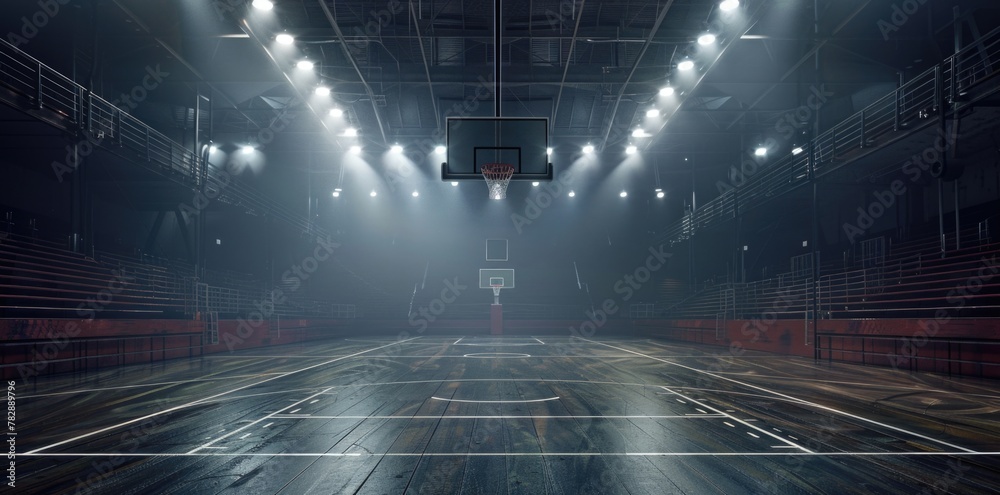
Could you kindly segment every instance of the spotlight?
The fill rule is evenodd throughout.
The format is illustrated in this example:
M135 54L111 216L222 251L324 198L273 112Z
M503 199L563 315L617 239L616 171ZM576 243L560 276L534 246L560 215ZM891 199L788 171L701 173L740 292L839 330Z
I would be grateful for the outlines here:
M318 96L329 96L331 92L330 88L329 88L325 86L318 86L315 90L315 94Z
M572 189L568 194L569 197L575 197L576 194L574 190L573 192Z
M332 117L342 117L344 113L343 109L336 107L337 108L332 108L328 114Z
M682 61L678 64L677 68L682 71L688 71L693 69L694 67L694 62L686 59Z
M415 191L412 192L412 197L417 198L415 197L419 197L419 192L415 190Z
M794 155L798 155L803 153L804 151L805 150L801 147L797 147L792 150L792 154Z
M540 184L541 183L537 181L533 181L535 182L532 182L532 187L538 187Z
M244 145L241 149L242 153L247 154L253 153L255 149L253 146L249 145Z
M593 153L595 149L593 145L587 144L589 145L584 146L583 148L583 152L586 153Z
M301 70L312 70L315 66L313 62L308 60L302 60L298 62L297 61L296 67Z
M636 138L643 137L647 137L647 136L646 132L641 128L637 128L639 129L634 130L632 134L633 137L638 137Z
M725 12L731 11L739 7L739 0L723 0L719 5L721 10Z
M344 136L349 137L355 137L359 134L357 129L352 127L348 127L344 132Z
M673 95L675 92L674 88L670 86L665 86L659 90L659 95L664 97Z
M286 45L290 45L294 43L295 39L293 36L286 33L281 33L276 36L275 40L280 44Z
M657 109L651 109L646 112L646 116L649 118L654 118L659 116L661 112Z
M637 146L633 145L629 145L626 149L626 154L631 155L636 153L637 151Z
M447 150L445 146L440 145L435 147L434 152L437 154L445 154Z
M656 197L660 199L664 198L665 197L665 193L662 191L660 191L656 193Z
M337 198L339 198L341 193L339 190L336 190L332 192L332 197Z
M356 155L361 153L363 148L359 145L353 145L349 148L349 152Z
M369 195L374 198L375 197L377 196L377 192L374 190L372 190Z
M758 147L755 151L755 156L759 157L763 157L767 155L768 150L764 147Z
M626 198L628 195L628 193L624 190L620 192L619 196L622 198Z
M702 35L697 39L698 44L705 46L710 45L716 42L716 36L711 33L706 33Z
M214 145L210 145L208 149L209 151L209 153L214 153L218 151L218 147L217 146L213 144Z
M459 182L457 181L452 181L451 184L453 187L457 187L459 184Z
M258 9L266 11L273 9L274 5L271 0L253 0L252 6Z
M401 153L403 152L403 148L401 145L395 144L390 149L391 152L396 154Z
M546 151L548 156L551 156L553 152L553 148L549 147L548 147Z

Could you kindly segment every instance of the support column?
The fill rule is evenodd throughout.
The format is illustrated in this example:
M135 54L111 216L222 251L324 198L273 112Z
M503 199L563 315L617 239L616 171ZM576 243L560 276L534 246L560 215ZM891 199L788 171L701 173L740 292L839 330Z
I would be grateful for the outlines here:
M503 313L501 304L493 304L491 307L491 320L490 335L503 335Z

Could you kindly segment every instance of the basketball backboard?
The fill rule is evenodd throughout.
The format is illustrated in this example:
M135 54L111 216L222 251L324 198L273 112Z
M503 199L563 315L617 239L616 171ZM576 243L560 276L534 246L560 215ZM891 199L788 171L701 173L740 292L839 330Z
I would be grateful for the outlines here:
M485 269L480 269L480 289L489 289L498 287L505 289L512 289L515 287L514 282L514 269Z
M486 261L492 261L499 262L508 261L508 239L486 239Z
M482 165L492 163L505 163L514 166L513 180L552 181L553 172L548 155L548 118L510 118L448 117L447 122L446 160L442 165L442 180L448 181L461 180L483 180Z

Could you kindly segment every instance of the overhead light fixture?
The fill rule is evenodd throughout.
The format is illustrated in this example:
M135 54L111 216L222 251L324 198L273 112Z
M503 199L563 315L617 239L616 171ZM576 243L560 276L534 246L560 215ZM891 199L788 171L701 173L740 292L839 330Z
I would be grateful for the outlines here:
M214 153L218 151L218 147L217 146L213 144L214 145L210 145L208 149L209 153Z
M457 187L459 184L459 182L457 181L452 181L451 184L453 187Z
M434 152L437 154L443 154L447 151L446 147L442 145L439 145L435 147Z
M541 183L537 181L533 181L532 183L532 187L538 187L540 184Z
M329 96L331 92L330 88L325 86L318 86L315 90L315 94L318 96Z
M286 45L290 45L294 43L295 39L292 35L285 33L281 33L276 36L275 40L280 44Z
M690 60L686 59L685 59L678 64L677 68L682 71L688 71L693 69L694 67L694 62Z
M620 192L619 196L622 198L626 198L628 195L628 193L624 190Z
M583 147L583 152L586 153L593 153L595 149L593 145L588 144Z
M247 154L253 153L255 149L252 145L244 145L241 149L242 153Z
M396 144L389 149L393 153L402 153L403 149L404 148L400 145Z
M631 155L636 153L637 151L637 146L633 145L629 145L626 149L626 154Z
M716 42L716 36L711 33L705 33L700 36L697 40L698 44L704 46L710 45Z
M764 147L758 147L755 151L755 156L759 157L763 157L767 155L768 150Z
M632 136L637 138L642 137L646 137L647 135L643 128L637 128L637 129L633 131Z
M804 151L805 150L801 147L797 147L792 150L792 154L794 155L798 155L803 153Z
M344 136L349 137L355 137L358 135L358 131L356 128L352 127L348 127L344 132Z
M372 190L369 195L374 198L375 197L377 196L377 192L374 190Z
M362 151L362 147L359 145L352 145L349 149L350 153L355 154L360 154Z
M570 190L568 194L569 197L575 197L576 194L575 191Z
M344 113L343 109L339 108L340 107L335 107L330 110L329 115L333 117L342 117Z
M312 61L308 60L299 60L301 61L297 62L296 67L301 70L312 70L315 66L315 65Z
M657 109L651 109L646 112L646 117L651 118L659 117L660 113L661 112Z
M411 193L412 197L419 197L419 192L415 190Z
M553 148L549 147L548 147L546 151L548 156L551 156L553 152Z
M340 190L336 190L332 192L332 197L337 198L339 198L341 193L341 191Z
M724 0L719 4L721 11L728 12L738 8L740 3L739 0Z
M665 197L665 193L662 191L657 191L656 193L656 197L660 199L664 198Z
M260 10L268 11L274 8L274 3L270 0L253 0L252 6Z
M669 86L665 86L659 90L659 95L664 97L673 95L675 93L675 89L673 87Z

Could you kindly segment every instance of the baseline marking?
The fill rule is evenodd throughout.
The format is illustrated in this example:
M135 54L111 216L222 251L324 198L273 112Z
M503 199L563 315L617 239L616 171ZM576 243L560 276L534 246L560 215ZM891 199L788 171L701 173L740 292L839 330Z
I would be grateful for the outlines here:
M555 396L550 398L540 399L510 400L473 400L453 399L443 398L432 396L431 399L450 402L471 403L531 403L557 400L561 397Z

